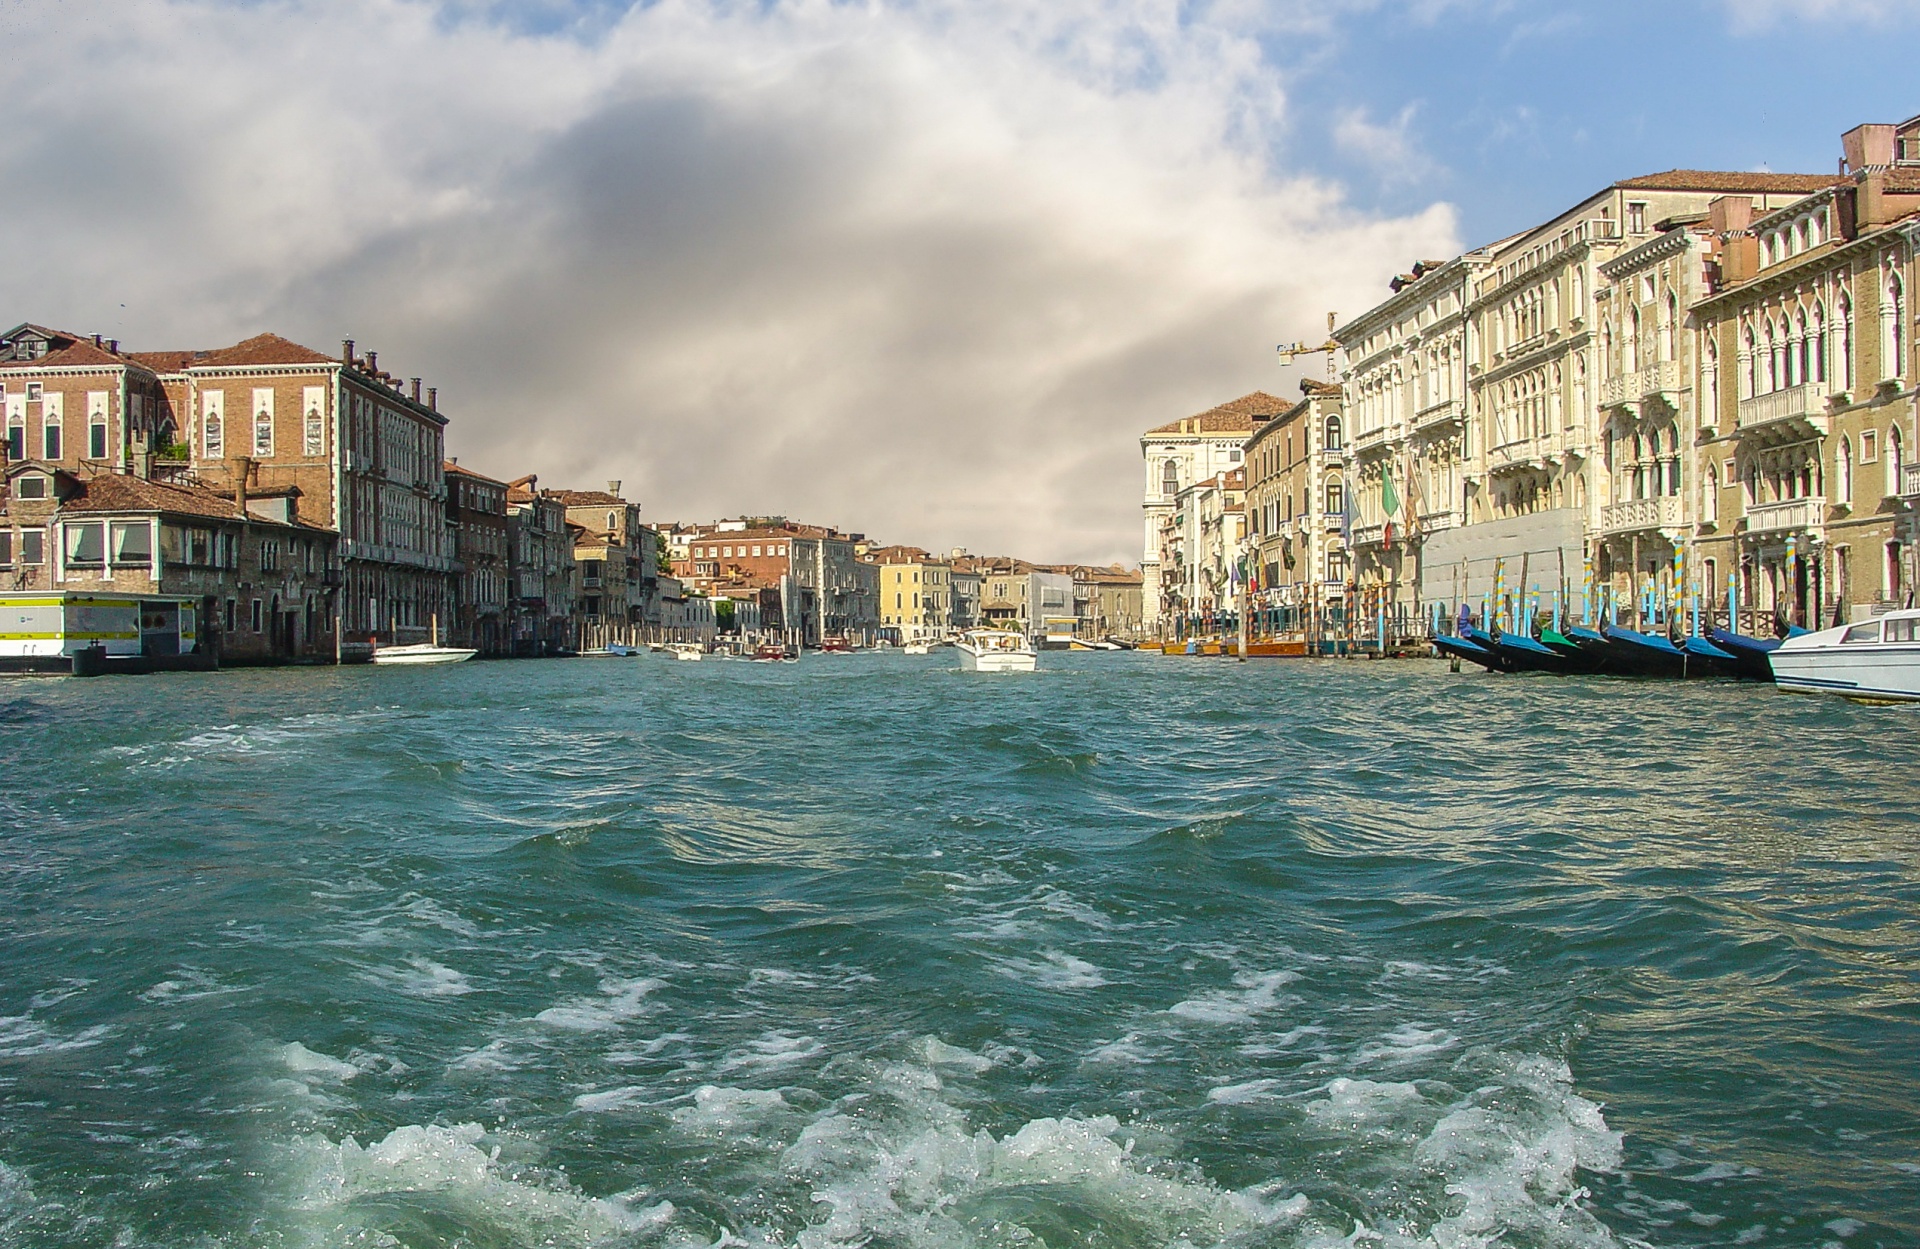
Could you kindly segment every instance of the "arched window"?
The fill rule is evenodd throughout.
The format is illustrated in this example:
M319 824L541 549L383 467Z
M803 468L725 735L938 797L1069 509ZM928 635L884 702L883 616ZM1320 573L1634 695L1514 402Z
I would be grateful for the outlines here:
M1743 392L1740 398L1750 398L1759 394L1759 370L1757 345L1753 328L1750 323L1742 329L1742 344L1745 367L1739 372Z
M1885 444L1885 487L1882 494L1889 496L1895 496L1904 492L1902 479L1903 471L1903 452L1900 429L1897 425L1889 428Z
M1789 344L1788 385L1799 385L1810 380L1807 355L1808 347L1803 310L1796 308L1791 332L1792 336Z
M1701 515L1704 522L1710 524L1717 523L1718 501L1718 474L1714 464L1708 463L1703 484Z
M617 532L618 526L618 513L610 511L607 515L607 532L611 534Z
M1639 339L1641 332L1641 317L1637 308L1631 308L1629 312L1625 338L1623 344L1623 357L1622 373L1634 373L1639 367Z
M1717 346L1713 338L1709 335L1705 340L1705 346L1702 367L1706 403L1703 418L1705 424L1717 426L1719 422L1719 388Z
M1325 423L1325 449L1329 451L1341 450L1341 424L1339 416L1327 416Z
M1325 514L1331 516L1343 514L1344 506L1343 489L1341 481L1337 478L1329 478L1325 484Z
M1178 494L1179 486L1179 474L1177 461L1173 459L1168 459L1163 462L1162 469L1161 489L1163 496L1170 498Z
M1811 381L1823 384L1827 381L1827 357L1826 324L1824 306L1816 301L1812 311L1809 337L1811 353Z
M1677 326L1679 315L1676 295L1669 291L1666 302L1665 319L1662 329L1662 359L1668 361L1677 360Z
M1853 456L1850 439L1843 434L1838 440L1836 448L1836 503L1844 505L1851 504L1853 497Z

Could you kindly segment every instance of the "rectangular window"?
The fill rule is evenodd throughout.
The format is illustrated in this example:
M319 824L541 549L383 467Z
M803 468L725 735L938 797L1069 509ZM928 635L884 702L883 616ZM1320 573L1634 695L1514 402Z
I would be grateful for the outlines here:
M230 634L235 631L236 619L236 600L229 598L224 602L223 620L224 632Z
M151 525L144 521L130 522L114 522L111 526L112 558L114 565L145 566L151 564Z
M99 522L66 523L62 527L65 537L65 559L68 566L99 566L104 562L105 544L104 526Z
M264 616L262 600L255 598L250 601L250 628L253 633L258 634L263 632Z
M44 533L40 530L23 530L20 535L20 562L24 565L40 565L45 562L44 541Z
M43 384L39 382L28 382L26 390L26 399L30 402L40 401L43 397Z
M259 558L260 568L263 573L278 572L280 564L280 549L278 541L268 540L261 543Z
M1647 229L1647 204L1642 202L1636 202L1627 204L1628 226L1629 231L1633 233L1644 233Z
M1877 431L1868 430L1862 432L1860 437L1861 459L1863 463L1872 463L1877 462Z
M202 394L202 432L203 456L208 459L220 459L224 454L223 410L224 404L224 393L218 390L210 390Z
M238 542L233 534L224 532L215 533L215 565L222 568L238 569Z
M36 473L21 476L14 482L14 492L17 497L24 500L40 500L48 498L48 477Z
M63 395L57 392L44 397L42 404L43 434L43 457L49 460L57 460L62 456L64 410Z
M310 458L325 455L324 421L325 390L321 387L305 387L303 391L303 453Z
M252 446L254 456L271 457L274 453L274 391L270 388L255 388L252 393L253 431Z
M13 563L13 530L0 530L0 567L11 567Z
M17 462L25 459L26 417L26 400L24 395L8 394L5 400L6 428L8 459Z

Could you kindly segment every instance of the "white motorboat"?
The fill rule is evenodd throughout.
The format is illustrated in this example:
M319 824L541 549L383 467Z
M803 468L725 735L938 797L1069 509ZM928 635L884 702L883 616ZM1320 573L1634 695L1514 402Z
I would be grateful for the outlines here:
M704 647L697 643L681 643L668 643L665 648L676 660L699 661L704 657Z
M1787 638L1767 655L1777 687L1800 693L1824 693L1864 702L1920 702L1920 609L1904 609L1865 621Z
M902 648L904 655L926 655L930 653L930 648L928 644L923 642L906 643Z
M974 629L964 634L957 647L961 654L963 670L986 672L1030 672L1035 670L1037 661L1036 651L1022 634L1010 631L990 629Z
M478 652L472 648L450 647L429 643L406 645L377 647L372 654L372 663L379 665L424 665L456 663L472 659Z

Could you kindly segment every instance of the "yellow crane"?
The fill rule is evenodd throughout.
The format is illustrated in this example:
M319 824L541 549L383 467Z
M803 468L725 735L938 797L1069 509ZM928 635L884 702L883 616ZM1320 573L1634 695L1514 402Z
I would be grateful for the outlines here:
M1334 354L1340 345L1333 337L1337 313L1327 312L1328 339L1321 345L1309 345L1298 342L1279 344L1275 350L1283 363L1290 364L1303 355L1325 352L1327 357L1326 371L1328 380L1332 379L1334 371Z

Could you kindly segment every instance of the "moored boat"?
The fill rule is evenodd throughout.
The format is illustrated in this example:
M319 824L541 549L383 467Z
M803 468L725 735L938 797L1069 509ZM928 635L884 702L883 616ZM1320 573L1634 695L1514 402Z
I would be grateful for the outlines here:
M375 647L371 661L377 665L430 665L456 663L472 659L478 652L472 648L446 647L431 643L420 643L408 645Z
M1788 637L1767 656L1775 683L1783 690L1800 693L1824 693L1863 702L1885 703L1920 701L1920 610L1905 608L1868 621Z
M704 658L705 648L700 643L681 642L667 643L665 649L677 660L698 661Z

